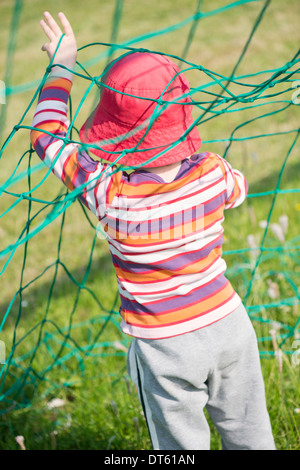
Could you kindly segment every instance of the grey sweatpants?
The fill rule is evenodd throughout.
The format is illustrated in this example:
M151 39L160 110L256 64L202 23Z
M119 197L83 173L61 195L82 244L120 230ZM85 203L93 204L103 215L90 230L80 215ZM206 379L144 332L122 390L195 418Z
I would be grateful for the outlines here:
M157 340L147 340L134 338L129 348L127 364L129 374L136 385L144 411L153 447L157 450L210 450L210 430L204 412L205 407L220 434L223 449L234 450L275 450L269 417L266 406L265 393L256 336L245 308L242 304L238 309L218 322L196 331L175 337Z

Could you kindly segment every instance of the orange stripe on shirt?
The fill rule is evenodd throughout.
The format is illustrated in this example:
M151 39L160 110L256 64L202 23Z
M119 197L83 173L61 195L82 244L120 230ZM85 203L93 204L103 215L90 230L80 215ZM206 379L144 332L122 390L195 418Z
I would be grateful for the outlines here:
M159 232L150 232L142 235L138 233L134 234L128 234L120 232L116 229L116 224L112 227L106 226L107 235L121 243L124 247L129 246L139 246L139 247L151 245L162 245L165 240L173 239L173 234L175 238L185 238L190 234L207 230L212 224L223 220L223 215L224 205L220 205L216 210L208 214L197 221L195 220L185 224L183 227L175 227L175 229L167 227L165 231Z
M66 163L63 170L63 178L64 182L68 188L68 189L72 190L74 189L73 180L74 176L76 173L78 169L78 152L76 148L75 151L71 154Z
M55 139L56 138L55 134L61 132L66 132L68 129L67 125L61 122L57 121L50 121L52 122L48 122L42 123L38 125L38 129L42 129L40 130L32 129L31 134L31 141L35 149L39 138L45 136L45 132L44 131L46 131L46 133L53 134L53 138Z
M72 82L69 80L65 78L60 78L52 77L50 76L47 80L44 86L43 85L43 90L50 88L57 87L55 88L60 88L70 93L72 86Z
M160 315L151 315L145 314L141 315L124 310L120 311L121 315L127 323L136 326L142 326L149 327L153 326L157 327L160 326L165 326L181 322L190 320L194 318L205 314L212 310L217 308L232 298L235 292L228 280L227 283L218 291L200 302L197 302L193 305L189 305L182 309L176 309Z
M136 274L129 271L126 271L117 266L115 266L116 273L120 281L129 282L137 284L144 284L156 282L165 281L174 277L174 275L183 275L199 273L206 271L222 254L222 247L217 247L212 250L208 256L199 260L195 262L191 262L175 270L170 271L163 269L155 269L144 272L142 276L140 274Z

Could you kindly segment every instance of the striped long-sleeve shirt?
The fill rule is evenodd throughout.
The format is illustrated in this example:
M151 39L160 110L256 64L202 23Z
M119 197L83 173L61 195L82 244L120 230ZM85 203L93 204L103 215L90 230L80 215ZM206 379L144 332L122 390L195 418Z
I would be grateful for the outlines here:
M79 199L97 216L102 229L102 234L108 241L118 283L121 302L120 313L122 317L121 329L129 335L149 339L170 337L204 327L227 316L240 305L241 300L225 276L226 264L222 256L224 210L238 206L246 198L247 186L245 178L239 171L232 169L228 162L216 154L207 152L193 155L182 162L179 172L172 182L166 183L155 173L140 169L130 173L114 170L110 164L96 161L77 144L65 139L69 128L68 116L68 99L72 84L72 75L62 70L50 74L42 90L34 117L31 138L34 148L41 159L70 190L83 186Z

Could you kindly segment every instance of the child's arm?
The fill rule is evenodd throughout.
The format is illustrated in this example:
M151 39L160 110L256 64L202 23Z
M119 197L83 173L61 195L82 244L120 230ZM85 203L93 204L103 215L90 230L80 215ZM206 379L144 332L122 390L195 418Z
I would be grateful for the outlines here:
M31 140L37 154L46 165L52 168L53 173L71 190L85 183L92 182L83 192L79 199L99 217L105 208L107 200L111 198L112 194L107 198L107 188L116 188L117 184L111 185L113 179L116 184L121 177L121 172L113 174L108 164L104 164L95 161L84 151L79 151L79 144L69 143L65 140L69 127L68 114L68 100L72 85L73 71L76 62L77 52L76 41L71 26L64 14L60 12L59 17L65 33L53 62L67 67L70 71L58 66L54 67L48 77L42 90L33 120L33 127L40 130L32 129L31 134ZM44 16L46 21L42 20L41 25L50 41L42 46L42 50L47 51L50 61L53 56L62 35L62 31L50 14L46 12Z
M232 168L230 164L222 157L218 156L220 162L226 185L226 196L225 209L230 209L239 206L246 198L248 190L248 185L246 179L242 173L238 170Z

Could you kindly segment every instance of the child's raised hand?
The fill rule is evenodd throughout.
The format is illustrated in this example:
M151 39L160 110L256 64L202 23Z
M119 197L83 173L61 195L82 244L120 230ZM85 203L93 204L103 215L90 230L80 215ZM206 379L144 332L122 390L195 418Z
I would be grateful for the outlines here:
M71 26L65 15L59 12L58 16L61 22L65 35L62 40L54 58L54 63L63 65L68 68L73 69L75 65L77 56L77 46L75 37ZM50 60L52 59L60 39L63 34L59 26L49 12L44 12L44 19L40 23L49 40L50 41L42 46L42 50L47 52Z

